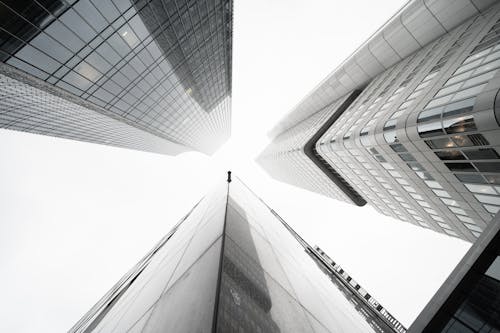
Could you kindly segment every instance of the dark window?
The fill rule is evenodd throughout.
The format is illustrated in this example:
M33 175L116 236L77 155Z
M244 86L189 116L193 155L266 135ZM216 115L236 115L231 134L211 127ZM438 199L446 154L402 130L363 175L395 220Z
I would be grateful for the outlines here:
M443 151L439 151L434 153L442 160L464 160L465 158L462 153L458 150L445 150Z
M445 163L446 166L452 171L459 171L472 172L476 171L471 163Z
M393 144L389 146L396 152L407 152L406 148L401 144Z
M489 145L489 143L484 137L482 134L470 134L472 135L468 135L469 140L471 140L472 141L474 145L479 146L485 145Z
M496 151L494 150L496 149L488 148L479 148L481 149L465 150L464 153L468 159L474 160L491 159L499 159L500 157Z
M500 173L500 162L476 162L475 165L478 169L479 171L484 172L491 172Z

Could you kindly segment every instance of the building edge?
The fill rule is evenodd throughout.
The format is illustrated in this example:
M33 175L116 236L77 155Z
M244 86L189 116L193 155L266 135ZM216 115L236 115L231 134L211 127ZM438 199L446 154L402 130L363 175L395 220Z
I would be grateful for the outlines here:
M316 146L317 142L330 127L356 99L358 97L362 90L354 90L342 104L309 140L303 148L305 155L333 182L358 206L363 206L367 204L367 202L338 172L317 153Z
M416 333L425 332L429 333L441 331L457 309L463 302L467 295L463 295L463 288L468 289L474 286L478 279L477 275L486 270L496 256L495 252L500 248L500 213L497 213L486 229L482 232L481 236L477 239L445 281L424 308L409 328L407 333Z

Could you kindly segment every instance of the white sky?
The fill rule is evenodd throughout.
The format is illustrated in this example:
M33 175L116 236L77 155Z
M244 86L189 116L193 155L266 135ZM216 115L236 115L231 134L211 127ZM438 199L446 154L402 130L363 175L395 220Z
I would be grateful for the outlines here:
M271 206L312 245L318 244L399 320L408 327L469 247L468 243L380 215L369 207L355 207L272 180L252 161L268 142L267 131L306 94L404 4L396 0L375 1L289 0L242 0L235 3L233 70L233 136L214 156L208 157L198 153L188 153L173 157L1 130L0 138L0 332L65 332L193 206L215 181L226 179L225 171L231 169Z

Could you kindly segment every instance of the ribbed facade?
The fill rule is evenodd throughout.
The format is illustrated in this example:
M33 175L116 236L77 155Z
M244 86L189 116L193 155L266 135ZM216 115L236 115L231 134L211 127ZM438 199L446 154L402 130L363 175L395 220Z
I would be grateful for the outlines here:
M455 2L447 7L450 14L461 13L463 22L453 28L443 15L441 25L446 31L427 43L394 63L388 55L376 57L379 63L387 62L389 67L360 84L353 80L348 84L333 86L330 91L332 100L336 95L335 90L352 86L362 91L315 143L315 149L320 157L365 200L383 214L427 228L473 242L500 208L500 132L498 112L495 108L496 95L500 87L500 37L500 6L484 3L480 6ZM418 2L411 2L370 40L326 80L332 81L342 70L346 77L355 78L356 71L344 68L354 60L367 73L371 66L356 59L367 50L372 51L380 35L386 39L392 27L398 19L402 22L411 14L425 23L424 9L418 10ZM285 169L291 169L280 157L281 150L272 156L267 152L273 150L280 138L291 134L290 122L286 117L273 131L281 131L257 160L278 180ZM309 106L316 105L312 102L321 91L323 101L328 94L323 84L290 113L291 119L299 119L300 114L306 115L298 124L302 124L316 114ZM400 56L405 46L396 41L390 48ZM436 1L433 8L439 8L441 2ZM464 20L466 11L473 15ZM273 169L270 165L281 166Z

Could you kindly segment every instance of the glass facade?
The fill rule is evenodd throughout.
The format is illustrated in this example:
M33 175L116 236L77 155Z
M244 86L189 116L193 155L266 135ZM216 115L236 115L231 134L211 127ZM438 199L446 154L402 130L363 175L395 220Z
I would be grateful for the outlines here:
M448 333L495 333L500 332L500 231L499 224L500 214L488 227L462 260L410 328L409 332Z
M370 307L362 303L353 304L352 292L342 284L334 285L324 266L311 256L310 247L271 209L252 192L238 178L229 183L223 184L205 198L134 268L72 328L71 332L155 332L159 331L182 332L393 332L393 330L373 324L380 319L371 313Z
M73 117L62 118L59 122L77 123L85 127L92 126L92 114L97 113L119 120L137 129L188 148L211 153L230 136L231 63L232 59L232 1L214 0L199 1L177 0L166 1L124 0L82 0L74 1L54 0L41 2L0 0L0 59L4 65L0 69L0 79L19 80L18 90L4 89L0 92L7 97L1 104L3 112L0 116L0 127L66 137L60 126L42 115L43 111L31 106L29 102L48 103L54 93L78 106L90 109L88 117L77 119ZM24 112L14 107L20 103L14 98L22 93L29 101L23 105ZM33 86L42 90L42 95L29 89ZM103 144L118 144L104 140ZM95 136L86 141L96 142ZM39 127L52 130L39 131ZM25 74L20 80L19 73Z

